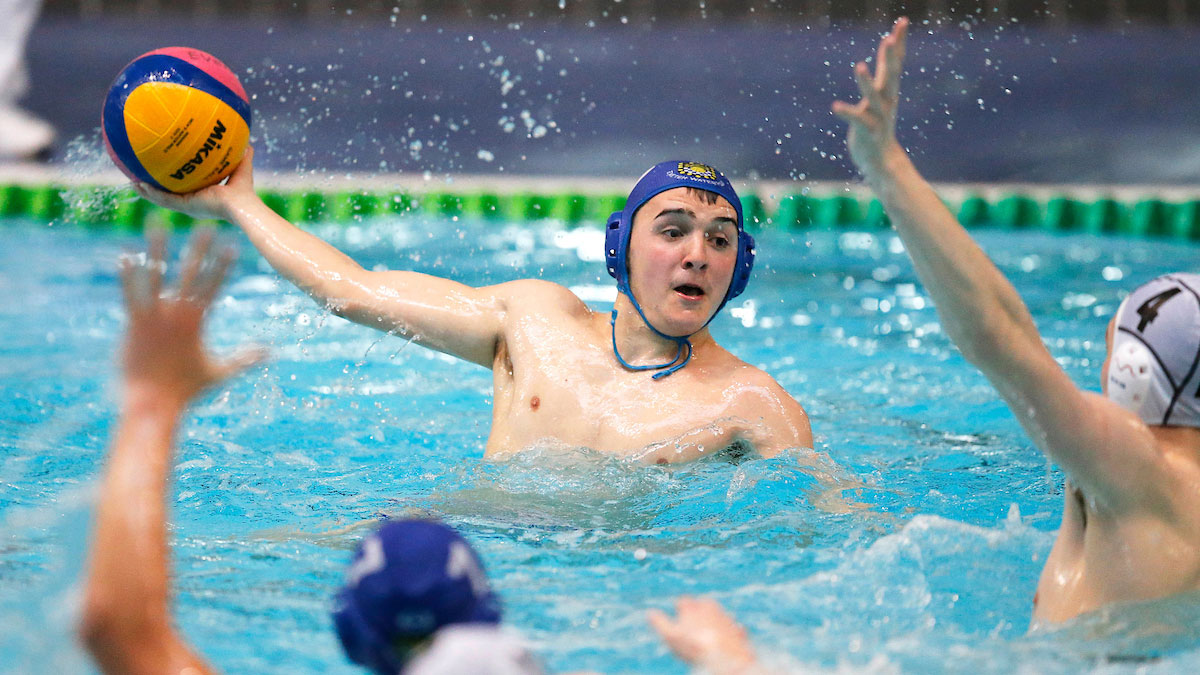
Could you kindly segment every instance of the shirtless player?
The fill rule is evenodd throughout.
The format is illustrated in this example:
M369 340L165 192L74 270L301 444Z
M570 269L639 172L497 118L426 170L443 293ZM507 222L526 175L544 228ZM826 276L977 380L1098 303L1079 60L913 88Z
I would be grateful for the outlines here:
M624 210L610 219L606 246L610 271L619 281L614 313L594 311L564 286L540 280L519 280L476 289L448 279L407 271L369 271L317 237L298 228L271 211L253 191L251 150L227 183L181 197L138 184L139 193L160 205L198 217L228 220L242 229L256 248L279 273L337 315L370 327L402 335L423 345L492 369L494 388L493 420L485 456L501 457L535 445L588 448L649 463L687 461L733 446L748 446L767 458L787 448L812 447L811 428L803 408L766 373L739 360L715 342L706 327L725 303L743 289L753 264L753 240L744 231L741 204L728 179L709 166L687 162L666 162L655 166L638 181Z
M1134 289L1109 322L1101 395L1079 390L1046 349L1025 304L920 175L894 136L908 21L902 17L880 44L874 76L862 61L854 69L862 102L834 102L833 112L851 124L847 142L854 163L883 204L941 318L943 327L965 357L991 381L1037 446L1066 471L1068 477L1061 526L1033 598L1033 624L1061 622L1112 603L1140 602L1200 589L1200 274L1167 274ZM763 671L743 628L711 600L682 597L675 617L653 610L648 621L681 659L714 674L752 675Z
M880 44L874 75L861 61L854 70L862 99L857 104L835 101L833 111L850 125L848 144L854 163L883 204L936 307L944 329L965 356L989 378L1032 440L1067 473L1063 519L1033 599L1033 624L1061 622L1113 603L1146 601L1200 589L1200 274L1177 273L1161 276L1138 287L1122 303L1106 329L1107 355L1102 371L1102 395L1079 390L1046 349L1028 311L1014 289L971 238L918 172L894 136L899 85L909 23L902 17ZM651 623L678 657L711 673L748 675L762 671L745 631L713 601L681 597L675 618L657 610L649 615Z
M971 238L917 171L895 137L896 110L908 22L902 18L881 44L874 77L862 62L854 70L863 99L858 104L834 103L834 112L851 124L847 143L853 160L885 208L939 314L944 329L965 356L989 378L1030 437L1068 476L1062 525L1040 579L1034 605L1034 620L1062 621L1111 603L1148 600L1200 588L1200 274L1171 274L1153 280L1134 290L1118 310L1107 331L1108 354L1102 373L1104 395L1079 390L1047 351L1028 311L1014 289Z

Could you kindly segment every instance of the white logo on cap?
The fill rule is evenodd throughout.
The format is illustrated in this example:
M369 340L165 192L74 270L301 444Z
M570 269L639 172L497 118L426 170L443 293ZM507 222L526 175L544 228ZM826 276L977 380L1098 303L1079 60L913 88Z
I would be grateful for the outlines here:
M489 585L483 570L479 567L475 558L465 544L460 541L455 541L450 546L445 573L449 577L453 578L466 576L472 588L472 592L477 596L487 593L489 589Z
M347 573L347 584L356 587L363 577L383 569L386 561L381 540L374 535L364 540L362 548L362 556L349 567Z
M1126 338L1117 341L1112 354L1108 372L1108 397L1123 407L1140 416L1142 412L1142 407L1146 402L1152 378L1153 357L1146 347L1132 338Z

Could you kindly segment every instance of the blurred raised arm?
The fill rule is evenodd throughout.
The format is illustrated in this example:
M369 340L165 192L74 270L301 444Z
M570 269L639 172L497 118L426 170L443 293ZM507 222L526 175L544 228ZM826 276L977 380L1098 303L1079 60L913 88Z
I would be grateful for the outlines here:
M105 673L148 673L212 672L174 628L171 619L165 500L172 463L175 432L190 401L207 388L239 372L261 357L260 352L246 352L232 360L217 362L205 350L201 340L204 315L219 288L232 255L228 251L215 255L211 251L211 231L206 229L192 239L177 294L162 295L165 239L161 233L151 233L148 255L122 257L121 274L129 321L123 348L123 400L115 438L99 493L80 632L89 651Z
M1127 424L1132 417L1099 395L1082 392L1061 369L1045 347L1028 310L1014 288L978 246L919 173L895 137L896 117L909 22L902 17L879 45L874 73L861 61L853 70L862 100L854 104L836 101L832 111L849 124L847 143L853 161L884 206L938 312L944 330L966 357L988 377L1035 443L1063 466L1069 475L1093 496L1110 502L1138 498L1155 471L1150 442L1143 425Z

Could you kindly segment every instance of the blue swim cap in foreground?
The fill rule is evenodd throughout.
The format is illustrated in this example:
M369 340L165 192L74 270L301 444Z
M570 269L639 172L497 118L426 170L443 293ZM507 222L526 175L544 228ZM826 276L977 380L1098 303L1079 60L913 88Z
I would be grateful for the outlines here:
M427 638L444 625L469 623L498 624L501 616L498 600L492 591L479 559L469 544L451 528L441 523L423 520L388 521L361 542L347 573L346 585L336 595L333 616L338 636L347 655L352 661L379 673L394 675L403 669L407 655L403 649Z
M662 365L633 366L625 362L617 349L615 337L616 311L614 307L611 323L613 330L613 349L618 360L624 367L634 370L664 370L652 377L659 380L683 367L691 359L692 349L688 336L673 336L665 334L649 323L631 289L629 281L628 251L634 216L643 204L659 193L678 187L689 187L708 191L724 197L733 207L736 213L738 237L736 261L729 287L723 299L705 323L705 327L716 317L727 302L741 294L748 283L753 266L755 254L753 237L745 232L742 203L729 180L715 168L701 163L674 160L657 164L641 176L628 197L623 210L610 215L606 228L605 255L607 270L617 281L618 291L629 297L635 309L644 322L654 333L679 345L676 357L671 361Z

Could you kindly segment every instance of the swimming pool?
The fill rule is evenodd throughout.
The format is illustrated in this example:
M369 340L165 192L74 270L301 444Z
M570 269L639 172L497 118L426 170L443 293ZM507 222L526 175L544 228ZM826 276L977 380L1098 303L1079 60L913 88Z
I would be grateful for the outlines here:
M477 545L506 604L508 621L526 634L553 669L677 673L686 670L668 655L643 618L681 593L713 595L746 624L765 659L789 667L876 672L963 672L1193 671L1200 666L1200 602L1187 597L1090 616L1056 632L1027 635L1031 596L1061 513L1061 477L1031 445L984 379L948 345L897 241L889 232L759 232L760 263L751 285L712 327L725 347L775 376L810 411L818 453L668 467L631 465L582 452L566 458L531 452L505 463L480 461L490 421L490 373L330 316L271 272L247 244L210 324L213 345L227 349L249 339L270 346L274 359L197 406L177 459L172 530L178 591L175 614L184 633L225 672L355 672L342 658L326 612L363 522L415 509L435 513L459 528ZM114 260L137 236L12 220L0 223L0 287L4 334L0 374L0 668L18 672L77 672L86 668L78 648L67 648L91 513L88 500L104 456L114 412L113 353L123 324ZM1053 353L1076 381L1097 390L1105 323L1126 290L1163 271L1196 268L1196 244L992 230L977 236L1028 302ZM534 275L570 286L601 309L614 290L599 261L600 230L409 218L314 228L365 265L433 272L478 285ZM863 506L842 512L830 491Z

